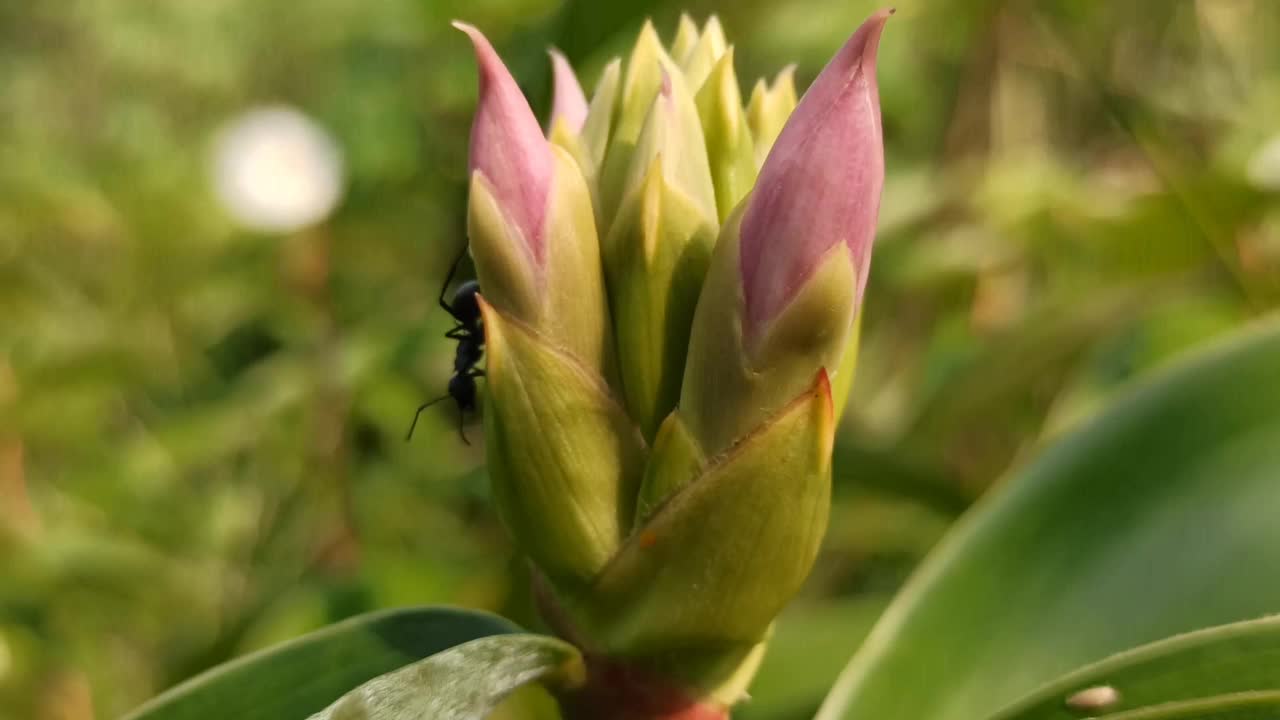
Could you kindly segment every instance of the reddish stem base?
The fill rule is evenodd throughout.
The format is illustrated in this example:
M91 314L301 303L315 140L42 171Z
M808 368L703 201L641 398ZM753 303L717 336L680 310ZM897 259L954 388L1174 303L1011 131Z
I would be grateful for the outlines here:
M588 681L585 686L559 698L565 720L729 720L729 710L719 704L698 701L685 691L650 673L626 667L618 663L596 658L588 658Z

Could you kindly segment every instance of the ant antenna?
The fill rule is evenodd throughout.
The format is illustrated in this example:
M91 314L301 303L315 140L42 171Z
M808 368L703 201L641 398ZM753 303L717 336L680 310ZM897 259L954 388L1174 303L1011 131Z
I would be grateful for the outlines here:
M417 409L405 439L406 443L412 438L416 425L421 414L424 410L441 401L448 399L451 396L447 394L420 405Z

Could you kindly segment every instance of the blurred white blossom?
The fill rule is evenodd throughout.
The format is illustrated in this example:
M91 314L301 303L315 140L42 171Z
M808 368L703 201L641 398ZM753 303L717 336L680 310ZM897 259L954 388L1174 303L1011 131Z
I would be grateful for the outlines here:
M268 232L289 232L313 225L327 218L341 198L344 181L342 153L329 134L313 120L295 109L283 106L252 108L232 119L219 134L212 157L213 182L220 202L239 223L252 230Z
M1280 136L1276 136L1264 144L1254 153L1249 162L1247 172L1249 180L1260 189L1273 191L1280 190Z

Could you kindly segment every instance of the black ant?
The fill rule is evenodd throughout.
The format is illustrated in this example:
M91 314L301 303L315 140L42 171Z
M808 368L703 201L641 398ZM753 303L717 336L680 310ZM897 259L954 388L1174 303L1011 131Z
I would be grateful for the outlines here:
M448 384L447 394L419 406L406 436L406 442L411 438L420 414L429 407L450 397L455 401L459 415L458 432L464 443L470 445L464 432L463 423L465 414L476 410L476 385L475 378L484 376L484 370L475 367L482 357L484 350L484 339L478 296L480 290L478 282L472 280L464 282L454 291L452 304L446 301L447 290L466 252L465 248L452 265L439 294L439 304L454 320L456 325L445 334L446 338L457 341L454 363L454 373Z

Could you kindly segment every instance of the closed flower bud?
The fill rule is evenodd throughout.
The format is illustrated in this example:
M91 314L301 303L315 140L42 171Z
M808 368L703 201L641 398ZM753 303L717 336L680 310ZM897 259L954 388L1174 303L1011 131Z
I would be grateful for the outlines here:
M588 178L595 178L602 166L612 127L620 81L621 69L621 60L616 58L605 67L589 105L588 112L581 131L582 140L587 152L589 167Z
M474 43L480 72L480 96L472 133L468 234L479 278L486 346L486 456L498 510L521 545L556 588L584 586L617 550L627 531L643 461L643 440L609 387L616 379L610 322L590 192L579 165L566 150L545 140L526 100L488 42L476 29L458 24Z
M602 248L618 346L622 384L629 409L648 438L678 401L692 317L718 229L715 195L695 103L678 71L665 74L631 158L620 213L612 225Z
M713 15L706 22L697 42L684 56L674 55L683 71L690 87L697 90L726 51L728 46L722 25L717 17Z
M833 373L840 369L868 270L883 179L884 166L878 94L875 77L875 53L887 13L879 13L861 26L813 83L779 135L749 197L723 227L695 319L680 408L694 434L709 453L720 452L755 427L759 420L800 393L819 367Z
M683 699L661 717L726 718L758 667L774 620L812 568L826 526L835 428L856 360L856 339L885 169L874 59L887 12L864 22L796 104L790 69L756 89L745 111L724 32L714 17L700 30L684 15L669 55L647 22L625 64L608 64L589 104L564 58L553 52L555 95L548 141L508 72L484 38L468 26L480 66L480 101L473 130L468 231L482 291L480 302L486 346L485 428L488 465L499 513L535 566L535 595L548 622L588 652L588 684L567 706L572 717L659 717L630 699Z
M470 146L469 170L498 206L514 237L510 238L511 250L525 254L524 264L533 272L540 271L546 260L546 237L544 226L554 166L553 152L544 139L526 99L486 38L473 26L455 22L455 27L467 34L474 44L479 72L479 100L472 127Z
M687 13L682 13L678 22L677 31L669 52L670 56L678 62L683 62L690 54L694 47L698 43L700 34L696 24Z
M608 377L613 373L612 345L591 195L577 162L563 149L547 141L516 83L484 36L470 25L455 24L470 36L476 51L480 80L480 95L471 135L471 180L467 231L485 299L499 312L525 323L576 356L587 367Z
M732 46L724 52L697 94L696 101L706 143L706 148L714 184L719 220L723 222L731 211L751 189L757 175L752 138L743 108L736 75L733 66L734 54Z
M588 114L588 104L582 88L572 67L562 52L552 48L549 52L553 71L553 100L549 128L553 128L557 122L563 122L567 131L575 135L580 132Z
M779 133L797 104L797 95L794 83L794 65L785 68L777 75L771 85L767 84L764 79L758 80L752 91L747 108L748 123L755 142L756 161L757 166L762 165Z
M676 67L666 52L652 24L646 21L627 61L625 74L620 89L615 118L601 172L599 189L600 217L610 219L614 217L623 201L624 185L632 165L631 158L651 107L663 83L663 75ZM607 226L602 228L602 232L607 232Z

